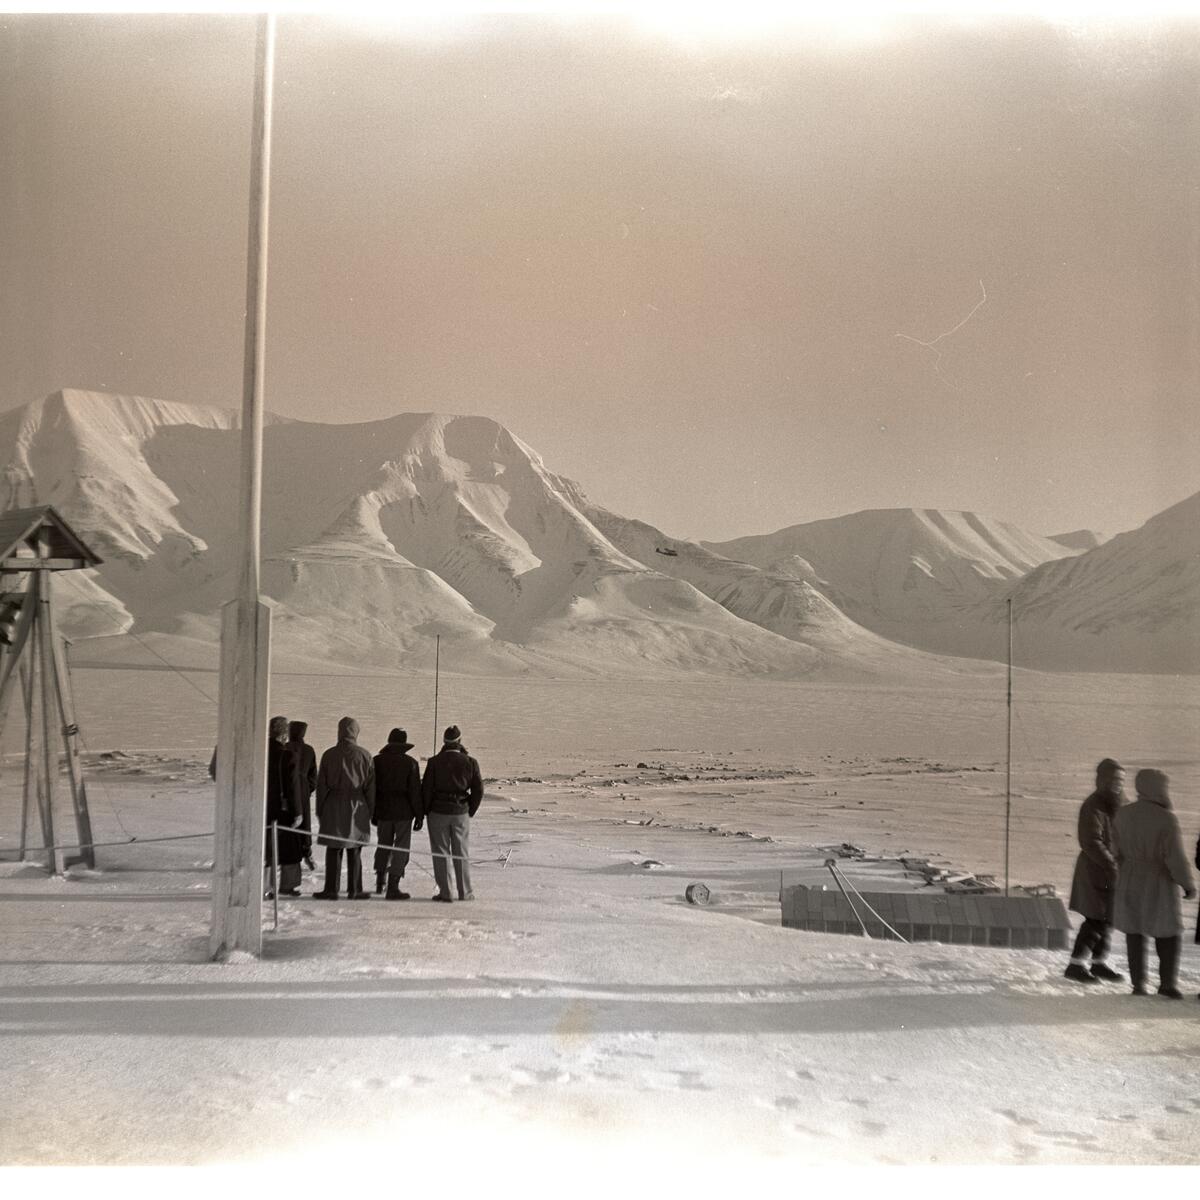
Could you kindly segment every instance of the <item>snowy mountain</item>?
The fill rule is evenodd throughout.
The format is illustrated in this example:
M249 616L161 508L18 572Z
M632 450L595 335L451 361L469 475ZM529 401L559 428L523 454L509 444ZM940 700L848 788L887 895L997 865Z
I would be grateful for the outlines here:
M873 510L719 544L688 542L594 505L575 483L551 472L531 448L489 418L410 413L355 426L270 419L264 437L263 590L277 605L272 633L277 663L297 670L315 662L426 669L440 635L443 667L468 673L601 673L682 670L798 678L988 671L966 660L1004 658L1007 595L1016 596L1018 663L1063 669L1196 670L1197 579L1195 502L1175 507L1138 530L1083 550L1086 530L1061 537L1079 549L976 514L933 510ZM212 665L220 606L236 589L240 437L230 411L70 389L0 416L0 509L53 502L106 560L99 571L72 573L59 589L66 631L95 659L128 661L126 631L178 662Z
M1200 673L1200 496L1199 492L1150 519L1138 529L1118 535L1078 557L1042 564L1011 589L1014 617L1014 660L1044 669L1074 669Z
M1147 672L1200 672L1200 496L1156 516L1140 529L1110 538L1086 529L1048 539L973 513L930 510L874 510L709 546L714 551L775 572L791 572L809 582L850 618L881 636L929 651L1002 661L1007 655L1007 597L1014 599L1014 660L1020 665L1042 669Z
M763 572L591 506L577 485L550 472L533 450L491 419L430 414L405 414L373 423L338 425L272 420L264 436L263 590L277 604L272 635L278 661L296 665L316 661L406 668L431 666L435 634L442 638L442 666L471 673L525 671L601 672L676 669L799 677L918 669L933 673L974 669L896 647L861 628L795 573ZM191 660L212 652L220 607L236 587L239 435L229 412L146 399L68 390L0 417L0 507L54 503L106 560L96 573L72 575L60 591L72 604L66 625L74 638L115 635L128 630ZM92 647L97 655L120 653L120 638Z
M1004 655L1004 645L995 643L990 619L980 617L978 608L1042 563L1071 554L1065 546L1006 523L972 513L924 509L872 510L786 528L775 533L707 545L716 552L767 570L807 581L852 620L883 637L928 650L986 658Z

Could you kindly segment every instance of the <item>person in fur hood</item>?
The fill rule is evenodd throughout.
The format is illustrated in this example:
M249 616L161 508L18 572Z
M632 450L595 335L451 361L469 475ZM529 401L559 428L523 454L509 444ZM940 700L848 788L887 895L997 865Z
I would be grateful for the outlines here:
M1159 770L1143 769L1135 777L1136 802L1119 809L1113 821L1118 872L1114 906L1114 925L1125 934L1133 995L1146 995L1146 938L1154 937L1159 965L1159 994L1176 1000L1183 997L1177 985L1183 926L1181 895L1191 900L1196 894L1192 873L1183 846L1181 830L1168 795L1168 776Z
M375 779L373 758L369 752L358 745L359 723L351 717L343 717L338 724L338 743L323 753L318 769L316 792L316 805L319 824L319 844L325 846L325 883L322 891L313 894L315 899L338 899L343 849L347 860L347 897L352 900L370 900L370 893L363 889L361 863L362 846L371 841L371 822L375 805Z
M1114 759L1106 758L1097 765L1094 790L1083 803L1078 816L1077 833L1080 851L1075 865L1068 908L1084 917L1064 977L1080 983L1119 982L1125 978L1109 966L1107 961L1111 943L1113 897L1117 876L1117 864L1114 848L1112 821L1123 802L1124 769Z

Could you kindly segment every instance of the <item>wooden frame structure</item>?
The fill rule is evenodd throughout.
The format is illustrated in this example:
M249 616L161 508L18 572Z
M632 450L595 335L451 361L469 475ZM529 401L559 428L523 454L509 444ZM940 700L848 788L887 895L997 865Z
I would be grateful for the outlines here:
M36 802L48 870L55 875L79 861L94 868L95 858L79 745L79 733L62 642L55 623L52 580L57 571L93 568L102 562L50 505L12 510L0 515L0 733L4 731L11 702L19 681L25 719L25 754L19 859L27 859L30 810ZM61 787L58 754L65 753L70 799L80 852L64 860L56 834L56 817ZM24 582L23 589L8 585Z

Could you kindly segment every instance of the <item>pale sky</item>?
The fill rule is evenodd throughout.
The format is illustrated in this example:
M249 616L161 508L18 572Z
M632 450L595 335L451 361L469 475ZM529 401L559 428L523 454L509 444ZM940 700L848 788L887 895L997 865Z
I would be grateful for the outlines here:
M357 421L428 409L493 416L605 506L686 537L723 539L875 506L971 509L1042 532L1129 529L1200 486L1200 24L1136 24L1079 31L1040 22L895 24L862 38L806 28L689 37L622 18L475 17L419 29L291 15L279 21L266 396L270 410L308 420ZM0 409L70 386L233 406L240 403L253 25L251 17L0 16Z

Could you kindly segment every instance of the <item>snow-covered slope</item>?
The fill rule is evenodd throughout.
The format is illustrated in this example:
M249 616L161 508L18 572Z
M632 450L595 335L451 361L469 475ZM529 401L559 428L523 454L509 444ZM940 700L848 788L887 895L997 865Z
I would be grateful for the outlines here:
M698 543L674 539L644 522L628 519L591 504L579 493L574 497L580 508L614 545L641 563L688 582L739 618L801 643L817 646L850 661L907 663L913 665L924 656L914 654L910 648L887 641L852 621L821 592L811 571L796 563L780 562L765 570L719 554Z
M1082 529L1064 533L1050 535L1050 540L1059 544L1070 550L1082 552L1093 549L1111 539L1112 534L1086 529Z
M1048 669L1081 669L1116 671L1200 672L1200 496L1200 492L1148 520L1141 528L1123 533L1075 558L1042 564L1010 590L1015 620L1014 658L1023 664Z
M930 650L981 657L995 657L996 647L989 622L978 617L977 608L1041 563L1073 553L1062 545L1004 522L969 513L926 509L871 510L787 528L775 533L707 545L723 555L807 581L854 621L884 637Z
M431 666L434 636L443 638L443 664L469 672L549 669L595 672L665 668L801 677L813 674L877 672L902 664L940 672L952 667L894 646L856 626L807 583L786 573L766 574L693 546L687 555L657 556L645 547L662 534L591 507L577 486L549 471L533 450L491 419L407 413L386 420L351 426L273 420L264 438L263 588L278 603L272 640L287 657L397 667ZM189 646L215 641L219 605L233 593L238 563L236 543L239 441L232 413L102 393L64 391L0 419L0 507L49 502L59 507L107 560L90 582L71 579L65 594L76 597L73 636L134 632L190 639Z

